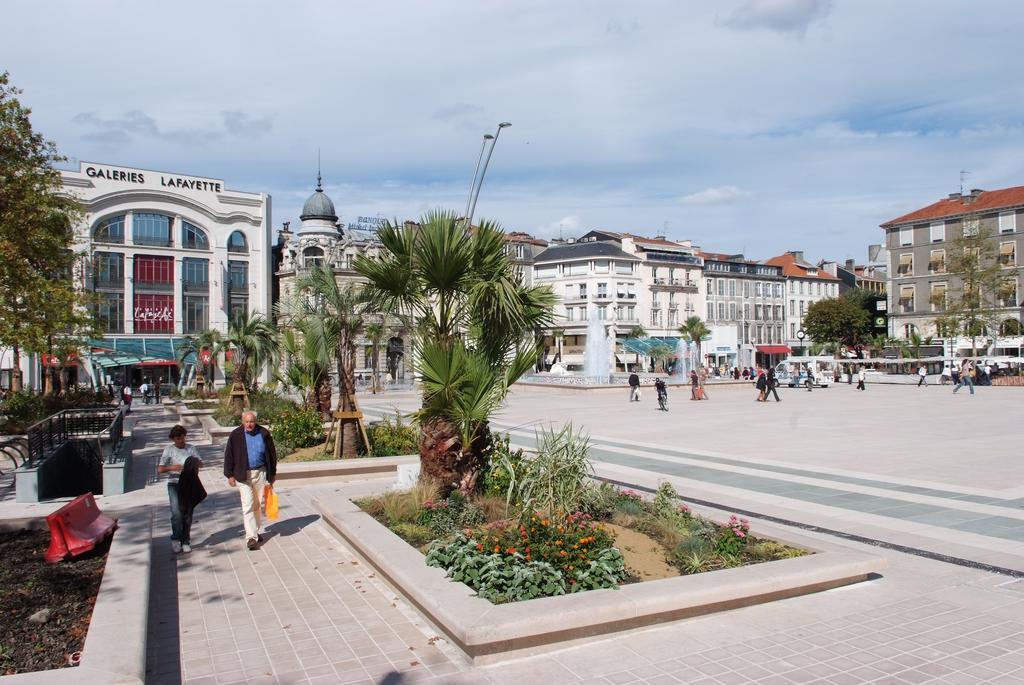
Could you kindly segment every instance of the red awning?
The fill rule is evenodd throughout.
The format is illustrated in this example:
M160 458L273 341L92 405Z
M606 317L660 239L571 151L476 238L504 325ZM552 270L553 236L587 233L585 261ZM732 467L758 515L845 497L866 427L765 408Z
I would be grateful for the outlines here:
M790 347L786 345L756 345L756 351L766 354L791 354L792 351Z
M151 360L149 361L144 361L134 364L134 366L143 367L168 366L176 366L177 362L170 360Z

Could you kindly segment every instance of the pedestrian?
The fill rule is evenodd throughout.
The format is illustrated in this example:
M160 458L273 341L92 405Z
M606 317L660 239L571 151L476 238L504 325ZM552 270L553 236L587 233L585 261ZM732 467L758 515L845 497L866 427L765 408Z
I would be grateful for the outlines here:
M229 436L225 451L223 472L230 487L239 487L241 505L247 546L250 551L257 550L263 539L259 532L261 521L260 509L262 505L263 489L266 484L273 485L276 477L277 458L273 438L267 429L257 424L255 412L247 411L242 414L242 423Z
M175 553L191 553L190 535L194 507L205 498L206 493L198 479L198 470L203 464L194 446L186 442L187 431L182 425L176 425L170 430L169 439L173 442L164 449L158 465L158 473L169 473L167 487L171 520L171 540L172 548Z
M865 387L866 373L865 369L862 365L859 369L857 374L858 380L856 388L858 390L863 391L867 388Z
M853 375L853 368L855 368L851 365L847 365L847 381L848 385L852 384Z
M767 377L762 367L759 364L756 371L756 379L755 386L758 391L758 396L756 401L761 402L766 402L767 381Z
M774 367L769 366L766 375L766 389L764 397L766 402L768 398L768 392L775 396L774 397L776 402L780 402L781 400L776 390L778 383Z
M127 415L131 414L132 394L132 390L130 384L126 383L122 389L122 400L126 408L125 413Z
M640 401L640 380L638 375L635 372L630 374L628 381L630 390L629 397L630 401Z
M148 380L144 380L140 387L140 393L143 399L144 405L148 405L150 400L149 399L149 385Z
M744 381L749 380L750 376L749 369L745 366L742 371L742 378Z
M158 379L154 389L155 393L155 398L157 406L161 403L161 388L163 381L163 377L158 377Z
M969 387L971 396L975 393L975 385L976 371L973 363L967 361L961 370L960 377L961 380L960 384L954 387L953 393L955 394L963 387Z
M699 384L699 397L703 400L709 400L710 398L706 390L706 383L708 376L707 368L705 366L701 366L698 374Z
M919 365L917 373L919 377L919 381L917 387L923 386L927 387L926 376L927 373L926 368L923 364Z
M815 377L813 368L812 364L808 364L807 369L807 379L806 383L808 392L811 392L815 383Z
M696 371L691 369L689 376L691 387L691 400L699 400L700 398L699 394L700 390L699 383L699 379Z
M940 381L941 385L946 385L950 382L951 378L951 370L949 366L944 364L943 368L940 375Z

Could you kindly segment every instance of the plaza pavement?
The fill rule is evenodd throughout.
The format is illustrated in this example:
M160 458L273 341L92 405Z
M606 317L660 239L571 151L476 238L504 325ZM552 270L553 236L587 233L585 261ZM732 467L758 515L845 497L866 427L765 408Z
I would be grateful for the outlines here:
M1024 682L1024 583L1019 576L980 569L850 540L839 541L886 557L890 567L878 578L853 586L611 636L486 667L472 667L393 590L385 585L315 515L309 501L317 486L281 485L281 520L268 527L268 539L259 552L244 551L237 495L220 478L219 447L199 445L208 466L202 474L211 497L197 510L192 555L174 557L169 548L164 483L148 482L127 495L100 499L100 507L115 512L142 506L157 506L148 643L148 683L523 683L819 683ZM687 402L674 390L668 415L656 411L652 395L633 405L616 395L565 395L516 390L495 425L512 431L514 441L528 445L538 421L573 422L591 432L598 475L620 479L656 472L694 499L782 519L876 540L874 533L907 525L905 544L926 554L938 534L963 560L1011 569L1021 556L1021 470L1015 451L1023 430L1014 419L1024 395L1011 388L979 388L976 396L951 395L949 388L875 387L861 394L847 388L782 392L783 403L755 404L749 388L712 388L711 402ZM137 410L136 464L145 481L174 418L155 409ZM360 397L369 416L417 406L416 395L410 393ZM42 515L55 505L16 505L6 483L0 480L0 517ZM856 508L869 495L879 507L869 514ZM979 533L961 524L990 519ZM955 522L949 514L959 511L973 515ZM931 513L931 523L906 522Z

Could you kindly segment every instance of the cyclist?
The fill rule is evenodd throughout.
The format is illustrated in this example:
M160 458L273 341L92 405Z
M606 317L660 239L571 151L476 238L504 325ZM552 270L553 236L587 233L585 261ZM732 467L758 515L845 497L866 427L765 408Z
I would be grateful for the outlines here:
M657 378L654 384L657 395L660 410L668 411L667 404L667 387L663 379Z

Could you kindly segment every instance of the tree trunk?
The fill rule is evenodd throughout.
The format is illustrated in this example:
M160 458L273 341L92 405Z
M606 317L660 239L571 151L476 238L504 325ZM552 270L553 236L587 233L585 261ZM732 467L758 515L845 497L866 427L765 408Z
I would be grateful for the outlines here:
M354 411L355 406L352 400L355 392L355 345L350 341L346 340L340 344L340 362L338 366L339 384L339 407L341 411ZM341 427L341 458L355 458L357 454L357 422L353 420L344 420Z
M379 384L379 374L378 370L379 364L379 347L375 342L372 347L372 355L371 359L372 369L372 391L374 395L378 392Z
M19 392L22 388L22 375L20 363L21 359L20 347L16 345L13 348L13 359L11 381L11 390L14 392Z
M450 492L457 489L465 496L469 496L477 492L481 484L480 479L485 463L483 456L487 444L489 432L485 423L478 432L471 445L463 446L458 430L452 423L443 418L433 418L422 425L420 439L421 479L433 481L439 485L442 497L447 497Z

